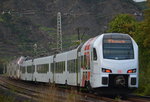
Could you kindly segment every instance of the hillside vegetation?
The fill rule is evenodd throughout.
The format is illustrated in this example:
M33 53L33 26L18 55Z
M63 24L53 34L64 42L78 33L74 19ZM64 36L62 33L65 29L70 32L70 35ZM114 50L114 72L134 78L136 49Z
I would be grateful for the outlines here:
M83 40L87 40L88 38L96 36L106 31L108 22L117 14L124 13L134 14L135 12L138 13L141 11L139 9L132 0L1 0L0 7L0 58L4 58L23 55L28 56L34 56L34 49L33 45L37 43L37 55L47 54L51 54L55 51L56 45L56 18L57 12L62 12L62 19L63 41L63 49L68 50L73 44L74 40L77 40L77 29L79 28L81 34L85 32Z

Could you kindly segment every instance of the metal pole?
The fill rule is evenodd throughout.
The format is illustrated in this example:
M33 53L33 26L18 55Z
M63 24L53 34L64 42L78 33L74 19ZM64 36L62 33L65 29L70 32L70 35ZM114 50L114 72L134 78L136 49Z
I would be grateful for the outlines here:
M62 33L61 20L61 13L59 11L57 14L57 49L60 53L62 50Z

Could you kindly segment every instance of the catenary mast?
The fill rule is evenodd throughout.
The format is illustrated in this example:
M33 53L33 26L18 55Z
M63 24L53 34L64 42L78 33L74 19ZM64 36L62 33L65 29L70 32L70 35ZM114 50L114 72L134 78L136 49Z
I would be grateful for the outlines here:
M61 20L61 13L59 11L57 14L57 51L60 52L62 51L62 33Z

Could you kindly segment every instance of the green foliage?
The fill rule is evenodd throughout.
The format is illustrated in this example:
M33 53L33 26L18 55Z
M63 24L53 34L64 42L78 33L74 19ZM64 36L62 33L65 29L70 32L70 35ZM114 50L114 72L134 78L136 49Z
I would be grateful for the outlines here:
M31 26L31 22L28 18L24 17L16 16L12 16L11 13L7 13L7 12L5 13L0 16L0 20L6 28L10 30L10 33L8 37L3 38L5 42L5 44L16 44L18 41L19 43L19 45L16 45L20 51L27 51L31 52L32 48L31 47L33 46L28 46L30 45L25 43L29 42L27 43L32 43L34 42L33 39L31 39L29 35L33 32L31 32L32 28L30 28ZM16 40L15 42L12 40L10 40L15 38ZM11 38L12 37L14 38ZM21 45L23 46L20 46Z
M47 31L52 32L57 30L54 28L44 27L40 27L39 29L45 31Z
M7 13L4 13L0 15L0 22L2 23L7 27L13 26L12 25L12 15L11 14L6 12Z
M143 30L143 35L145 38L143 42L144 47L146 47L150 48L150 9L146 9L148 10L145 10L144 15L145 13L145 19L143 23L142 22L142 26L141 30Z
M0 94L0 102L21 102L19 101L17 101L14 97L10 96L5 96ZM23 100L25 101L21 101L23 102L31 102L31 100Z
M113 21L109 23L109 28L108 32L124 33L127 33L131 35L132 37L135 33L136 27L136 21L134 17L130 15L126 14L120 14L122 15L118 15L112 20Z
M49 41L49 47L48 45L49 49L54 48L56 48L56 43L57 37L56 39L57 35L57 30L54 28L44 27L42 26L38 28L42 31L43 31L44 34L48 36L47 37L51 39L50 43Z
M28 25L31 24L31 21L25 17L12 16L11 13L8 12L4 12L4 13L0 15L0 22L2 22L4 26L10 29L12 34L14 35L12 36L18 37L18 39L22 42L31 41L28 37L28 36L31 32L31 31ZM9 41L9 38L5 39L3 39L7 42L8 39Z
M54 28L44 27L43 26L38 28L42 31L45 31L43 32L48 34L48 36L55 38L56 38L57 32L58 31Z
M78 38L77 35L78 34L71 34L73 35L68 35L64 37L63 38L63 48L65 49L70 47L71 46L76 46L78 44L76 42Z
M4 21L10 23L10 22L12 18L11 14L9 13L3 13L5 14L1 14L3 15L1 16Z
M3 18L0 16L0 22L4 22Z
M137 31L137 36L134 38L136 38L139 45L140 51L140 69L141 67L140 71L144 73L143 74L141 73L143 75L140 75L140 88L142 88L143 89L141 93L144 95L150 95L150 73L149 75L150 71L150 29L149 31L150 27L150 9L148 9L144 11L144 21L140 22L140 25L138 30Z
M14 98L13 97L9 97L1 95L0 96L0 102L15 102Z
M74 48L78 46L79 45L81 44L79 43L82 43L86 41L90 38L92 37L88 35L84 35L84 36L81 42L79 41L78 38L78 34L72 34L70 35L64 35L63 40L63 48L66 49L70 47ZM81 35L82 35L82 34L81 33Z

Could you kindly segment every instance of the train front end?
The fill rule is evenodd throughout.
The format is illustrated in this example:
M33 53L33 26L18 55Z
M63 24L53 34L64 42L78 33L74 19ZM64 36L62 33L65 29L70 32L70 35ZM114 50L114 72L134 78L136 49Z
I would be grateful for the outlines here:
M93 46L96 50L97 58L97 60L93 61L93 73L95 73L93 77L92 87L99 88L101 89L101 92L113 93L115 94L120 93L125 94L123 93L128 93L133 90L137 88L138 88L138 47L134 40L128 35L126 34L109 33L111 34L104 34L98 38L95 42Z

